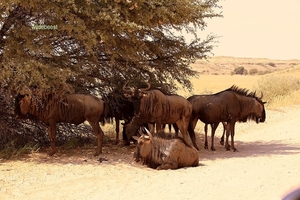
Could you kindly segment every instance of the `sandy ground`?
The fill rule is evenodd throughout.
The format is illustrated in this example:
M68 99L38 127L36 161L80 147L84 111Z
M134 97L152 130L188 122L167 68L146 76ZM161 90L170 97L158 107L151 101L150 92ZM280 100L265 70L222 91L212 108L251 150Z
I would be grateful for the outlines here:
M215 141L216 152L203 149L203 133L199 134L198 142L202 149L199 152L200 162L198 167L190 168L184 168L176 170L159 171L147 168L139 163L132 162L133 146L127 147L111 145L106 145L103 154L98 157L93 157L94 150L77 150L77 154L71 156L59 153L53 157L48 157L45 152L35 153L16 161L0 161L0 199L138 199L240 199L267 199L279 199L290 190L300 187L300 106L295 106L279 110L267 110L267 119L265 123L257 124L251 122L236 125L236 147L239 152L226 151L219 143L219 137ZM222 135L219 127L217 136ZM103 161L99 162L100 157Z

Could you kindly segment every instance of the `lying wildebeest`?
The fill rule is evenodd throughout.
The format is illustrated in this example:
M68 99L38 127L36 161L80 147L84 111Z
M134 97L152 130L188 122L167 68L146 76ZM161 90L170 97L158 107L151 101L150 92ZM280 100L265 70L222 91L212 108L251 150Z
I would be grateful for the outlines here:
M127 82L123 87L124 92L127 92L123 95L127 97L134 103L135 111L135 115L132 120L130 124L127 125L126 130L127 138L131 138L141 126L146 123L156 123L156 132L160 133L162 129L162 124L176 124L182 135L184 140L188 143L188 135L187 131L189 122L192 112L192 107L191 103L181 96L177 95L167 95L158 89L154 89L150 90L150 84L148 83L146 88L131 90L126 88ZM195 146L197 149L199 147Z
M188 98L191 103L193 107L192 115L189 126L189 134L194 144L196 141L194 129L198 120L199 119L206 124L213 124L214 128L212 130L211 141L212 139L211 150L215 150L214 145L214 139L215 129L220 122L226 122L226 139L225 146L226 150L230 150L230 148L235 151L237 150L234 145L234 136L235 134L234 129L236 121L240 121L244 122L248 120L255 120L257 123L265 121L266 115L264 106L265 102L262 101L262 96L258 98L254 92L250 92L246 89L242 89L238 87L234 85L233 86L225 90L215 94L209 95L195 95ZM231 147L228 142L228 141L229 133L231 136Z
M99 125L99 121L103 112L104 108L104 102L100 99L91 95L81 94L67 94L63 92L59 91L51 90L32 90L31 92L24 94L19 93L15 99L15 114L16 118L29 118L41 120L43 122L48 126L48 135L50 140L51 146L51 150L48 155L53 155L56 151L55 140L56 142L56 123L61 122L76 124L77 125L84 122L86 120L89 122L93 129L94 133L97 137L98 144L95 156L100 154L102 151L102 145L104 133L103 132Z
M142 133L140 137L134 136L132 137L138 141L135 153L134 152L134 157L137 162L141 159L147 166L151 168L160 170L165 169L175 169L185 167L193 167L198 166L199 162L199 157L197 149L194 147L189 145L181 138L166 139L154 136L146 129L148 136Z

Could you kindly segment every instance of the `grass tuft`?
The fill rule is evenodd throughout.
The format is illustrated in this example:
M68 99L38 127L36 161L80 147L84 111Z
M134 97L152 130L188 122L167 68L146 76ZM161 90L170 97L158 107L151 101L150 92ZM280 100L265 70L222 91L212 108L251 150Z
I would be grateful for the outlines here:
M29 143L22 147L19 147L19 148L15 146L14 141L11 142L6 144L4 148L0 151L0 158L5 159L9 159L13 157L21 157L27 154L34 153L34 152L38 152L39 150L40 149L38 144L36 143Z

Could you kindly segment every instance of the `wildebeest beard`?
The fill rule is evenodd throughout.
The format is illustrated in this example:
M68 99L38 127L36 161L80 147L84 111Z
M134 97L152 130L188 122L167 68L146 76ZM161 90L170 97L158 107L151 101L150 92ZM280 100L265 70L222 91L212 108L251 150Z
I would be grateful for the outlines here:
M256 122L257 123L264 122L266 117L265 111L264 107L261 114L261 116L256 113L252 111L252 107L250 106L248 106L250 110L247 110L243 112L246 114L246 118L245 116L244 118L237 120L241 122L246 122L247 120L252 121L252 120Z

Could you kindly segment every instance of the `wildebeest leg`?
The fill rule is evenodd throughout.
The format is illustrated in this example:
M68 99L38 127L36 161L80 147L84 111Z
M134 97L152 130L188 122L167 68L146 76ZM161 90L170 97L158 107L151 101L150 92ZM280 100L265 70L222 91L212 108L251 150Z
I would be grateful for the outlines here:
M222 122L223 128L223 132L222 136L220 140L220 143L223 147L224 143L224 138L226 130L226 122Z
M229 135L230 133L230 128L231 124L229 121L226 126L226 136L225 147L226 151L229 151L230 150L230 146L228 142Z
M162 132L165 133L165 130L166 124L162 124Z
M208 143L207 136L208 124L205 124L204 129L205 135L204 148L204 149L208 149Z
M162 130L160 127L160 130L158 126L157 128L158 122L157 124L153 123L148 123L148 126L150 133L154 133L155 127L156 124L156 132L158 133ZM161 128L161 125L160 126Z
M115 118L116 124L116 130L115 128L116 132L116 137L115 144L118 144L119 142L119 132L120 120L117 118Z
M175 136L178 137L178 134L179 130L177 125L176 124L175 122L173 125L173 127L175 132Z
M175 162L165 163L161 165L156 168L158 170L162 170L173 169L177 169L178 167L178 163L174 161Z
M48 131L48 136L50 141L51 149L49 153L48 154L49 156L53 156L56 152L56 143L55 145L56 141L56 122L49 121L51 122L49 122Z
M219 124L219 123L220 122L211 124L211 150L214 151L215 151L214 144L214 138L215 132Z
M187 132L188 126L188 122L185 122L184 119L181 119L177 121L176 124L178 127L183 137L183 139L187 144L188 142L188 130Z
M188 132L189 134L194 147L198 150L199 150L199 149L196 143L196 138L195 134L194 129L197 123L198 119L199 118L191 118L189 124L188 128ZM181 131L177 123L176 123L180 131Z
M235 126L235 122L232 122L231 128L230 133L231 131L231 148L234 152L237 151L237 150L234 145L234 139L235 131L234 133Z
M100 120L92 121L88 120L88 121L92 127L95 135L97 136L97 149L95 154L93 155L96 156L97 156L102 153L102 146L104 134L98 122Z
M169 132L170 134L172 131L172 124L168 124Z

